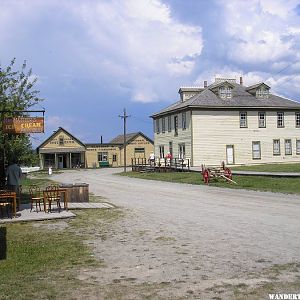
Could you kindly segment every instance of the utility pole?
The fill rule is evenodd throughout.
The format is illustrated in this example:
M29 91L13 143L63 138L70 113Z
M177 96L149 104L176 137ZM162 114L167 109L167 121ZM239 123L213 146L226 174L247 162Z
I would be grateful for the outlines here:
M124 172L126 172L126 119L129 117L131 117L126 114L126 108L124 108L123 115L119 115L120 118L123 119L123 127L124 131L123 138L124 157Z

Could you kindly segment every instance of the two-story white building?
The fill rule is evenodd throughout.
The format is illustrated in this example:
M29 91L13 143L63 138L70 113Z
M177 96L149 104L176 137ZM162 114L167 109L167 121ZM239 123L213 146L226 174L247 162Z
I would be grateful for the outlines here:
M218 165L223 161L232 165L268 163L300 162L300 103L270 93L270 87L264 83L260 83L250 86L244 86L241 77L239 84L233 79L216 78L215 82L208 86L204 81L204 87L183 87L179 89L180 100L166 108L152 115L154 122L154 144L156 157L164 158L170 152L173 158L180 158L189 159L192 166L211 165Z

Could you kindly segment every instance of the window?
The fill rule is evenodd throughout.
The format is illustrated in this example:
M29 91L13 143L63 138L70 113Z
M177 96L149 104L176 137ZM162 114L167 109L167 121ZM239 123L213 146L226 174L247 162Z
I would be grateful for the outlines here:
M115 154L113 154L113 159L112 157L113 162L116 162L117 160L117 155Z
M283 128L284 126L284 113L282 112L277 112L277 127L279 128Z
M53 154L49 154L45 153L44 156L44 167L50 167L50 166L54 167L55 165L55 155Z
M172 157L173 157L173 144L171 140L169 143L169 152Z
M163 116L162 121L162 133L165 133L165 119Z
M134 151L136 153L145 153L145 148L143 147L138 147L140 148L135 148Z
M291 139L286 139L285 142L285 155L292 155L292 148Z
M259 128L265 128L266 126L266 113L264 112L258 112L258 122Z
M273 139L273 155L280 155L280 141L279 139L275 139L274 141Z
M160 132L160 125L159 127L160 123L159 125L159 119L156 119L156 133L159 134Z
M165 154L164 156L164 146L162 145L160 146L159 147L160 158L164 158Z
M295 115L295 124L296 128L300 128L300 112L296 112Z
M220 87L219 90L219 94L220 98L225 99L230 99L232 96L232 88L224 86L222 87Z
M182 129L185 130L186 128L186 112L183 112L182 115Z
M255 141L253 142L252 143L252 158L255 159L261 159L261 148L260 141Z
M65 137L61 136L59 138L59 145L62 146L64 145L64 138Z
M300 154L300 140L297 139L296 142L296 154Z
M240 112L240 128L247 128L247 112Z
M268 89L262 88L258 89L257 88L256 94L256 98L261 99L267 99L269 94L269 93Z
M99 162L103 162L104 160L104 162L108 161L108 152L99 152L98 155L98 160Z
M177 135L178 135L178 116L174 116L174 134Z
M168 128L168 132L172 131L171 130L171 116L168 116L168 126L167 124Z
M183 143L184 144L179 144L178 147L179 147L178 150L179 151L178 155L179 159L185 159L185 144Z

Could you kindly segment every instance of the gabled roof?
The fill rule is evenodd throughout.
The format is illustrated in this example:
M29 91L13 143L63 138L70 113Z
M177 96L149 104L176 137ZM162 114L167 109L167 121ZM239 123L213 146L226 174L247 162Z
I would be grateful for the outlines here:
M185 110L190 109L223 109L236 108L234 109L243 108L250 108L289 109L296 109L300 110L300 104L299 102L275 95L271 94L270 93L267 99L258 99L248 91L248 87L252 89L256 86L259 86L265 83L259 83L258 85L254 85L250 87L245 86L235 83L227 82L233 86L232 94L232 98L228 99L222 99L210 90L218 86L223 83L215 83L209 86L194 96L183 102L179 101L167 107L152 115L151 117L155 117L173 112Z
M234 84L230 82L225 80L226 81L220 82L219 82L212 84L208 87L210 90L214 90L219 87L226 85L232 87L230 88L234 88Z
M246 90L246 91L250 91L256 89L261 86L263 86L267 88L268 89L270 89L270 86L269 86L263 82L247 87Z
M153 144L154 143L153 140L152 140L141 132L137 132L135 133L130 133L126 134L126 143L128 144L138 136L140 135L144 137L146 139L151 143ZM111 140L110 143L111 144L118 144L123 145L124 141L124 135L118 135L118 136Z
M42 147L46 144L56 135L60 132L63 132L68 135L77 142L84 147L85 147L85 144L84 144L70 133L68 131L61 127L59 127L58 130L57 130L49 137L40 145L37 148L37 150Z

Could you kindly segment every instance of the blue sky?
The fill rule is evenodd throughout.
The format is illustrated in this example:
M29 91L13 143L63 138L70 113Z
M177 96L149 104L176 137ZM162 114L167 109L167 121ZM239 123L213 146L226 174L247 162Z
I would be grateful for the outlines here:
M41 106L46 108L46 134L34 134L33 145L38 145L60 126L68 130L83 142L99 142L101 134L105 143L122 132L122 121L118 116L125 106L130 116L128 120L128 132L142 131L152 138L152 121L148 116L179 99L178 90L180 86L203 85L203 81L213 82L215 76L235 78L243 77L245 86L262 81L271 86L272 92L295 100L300 101L300 0L217 0L93 0L72 1L62 0L0 0L0 63L6 66L14 56L20 66L25 59L38 80L37 85L41 97L45 99Z

